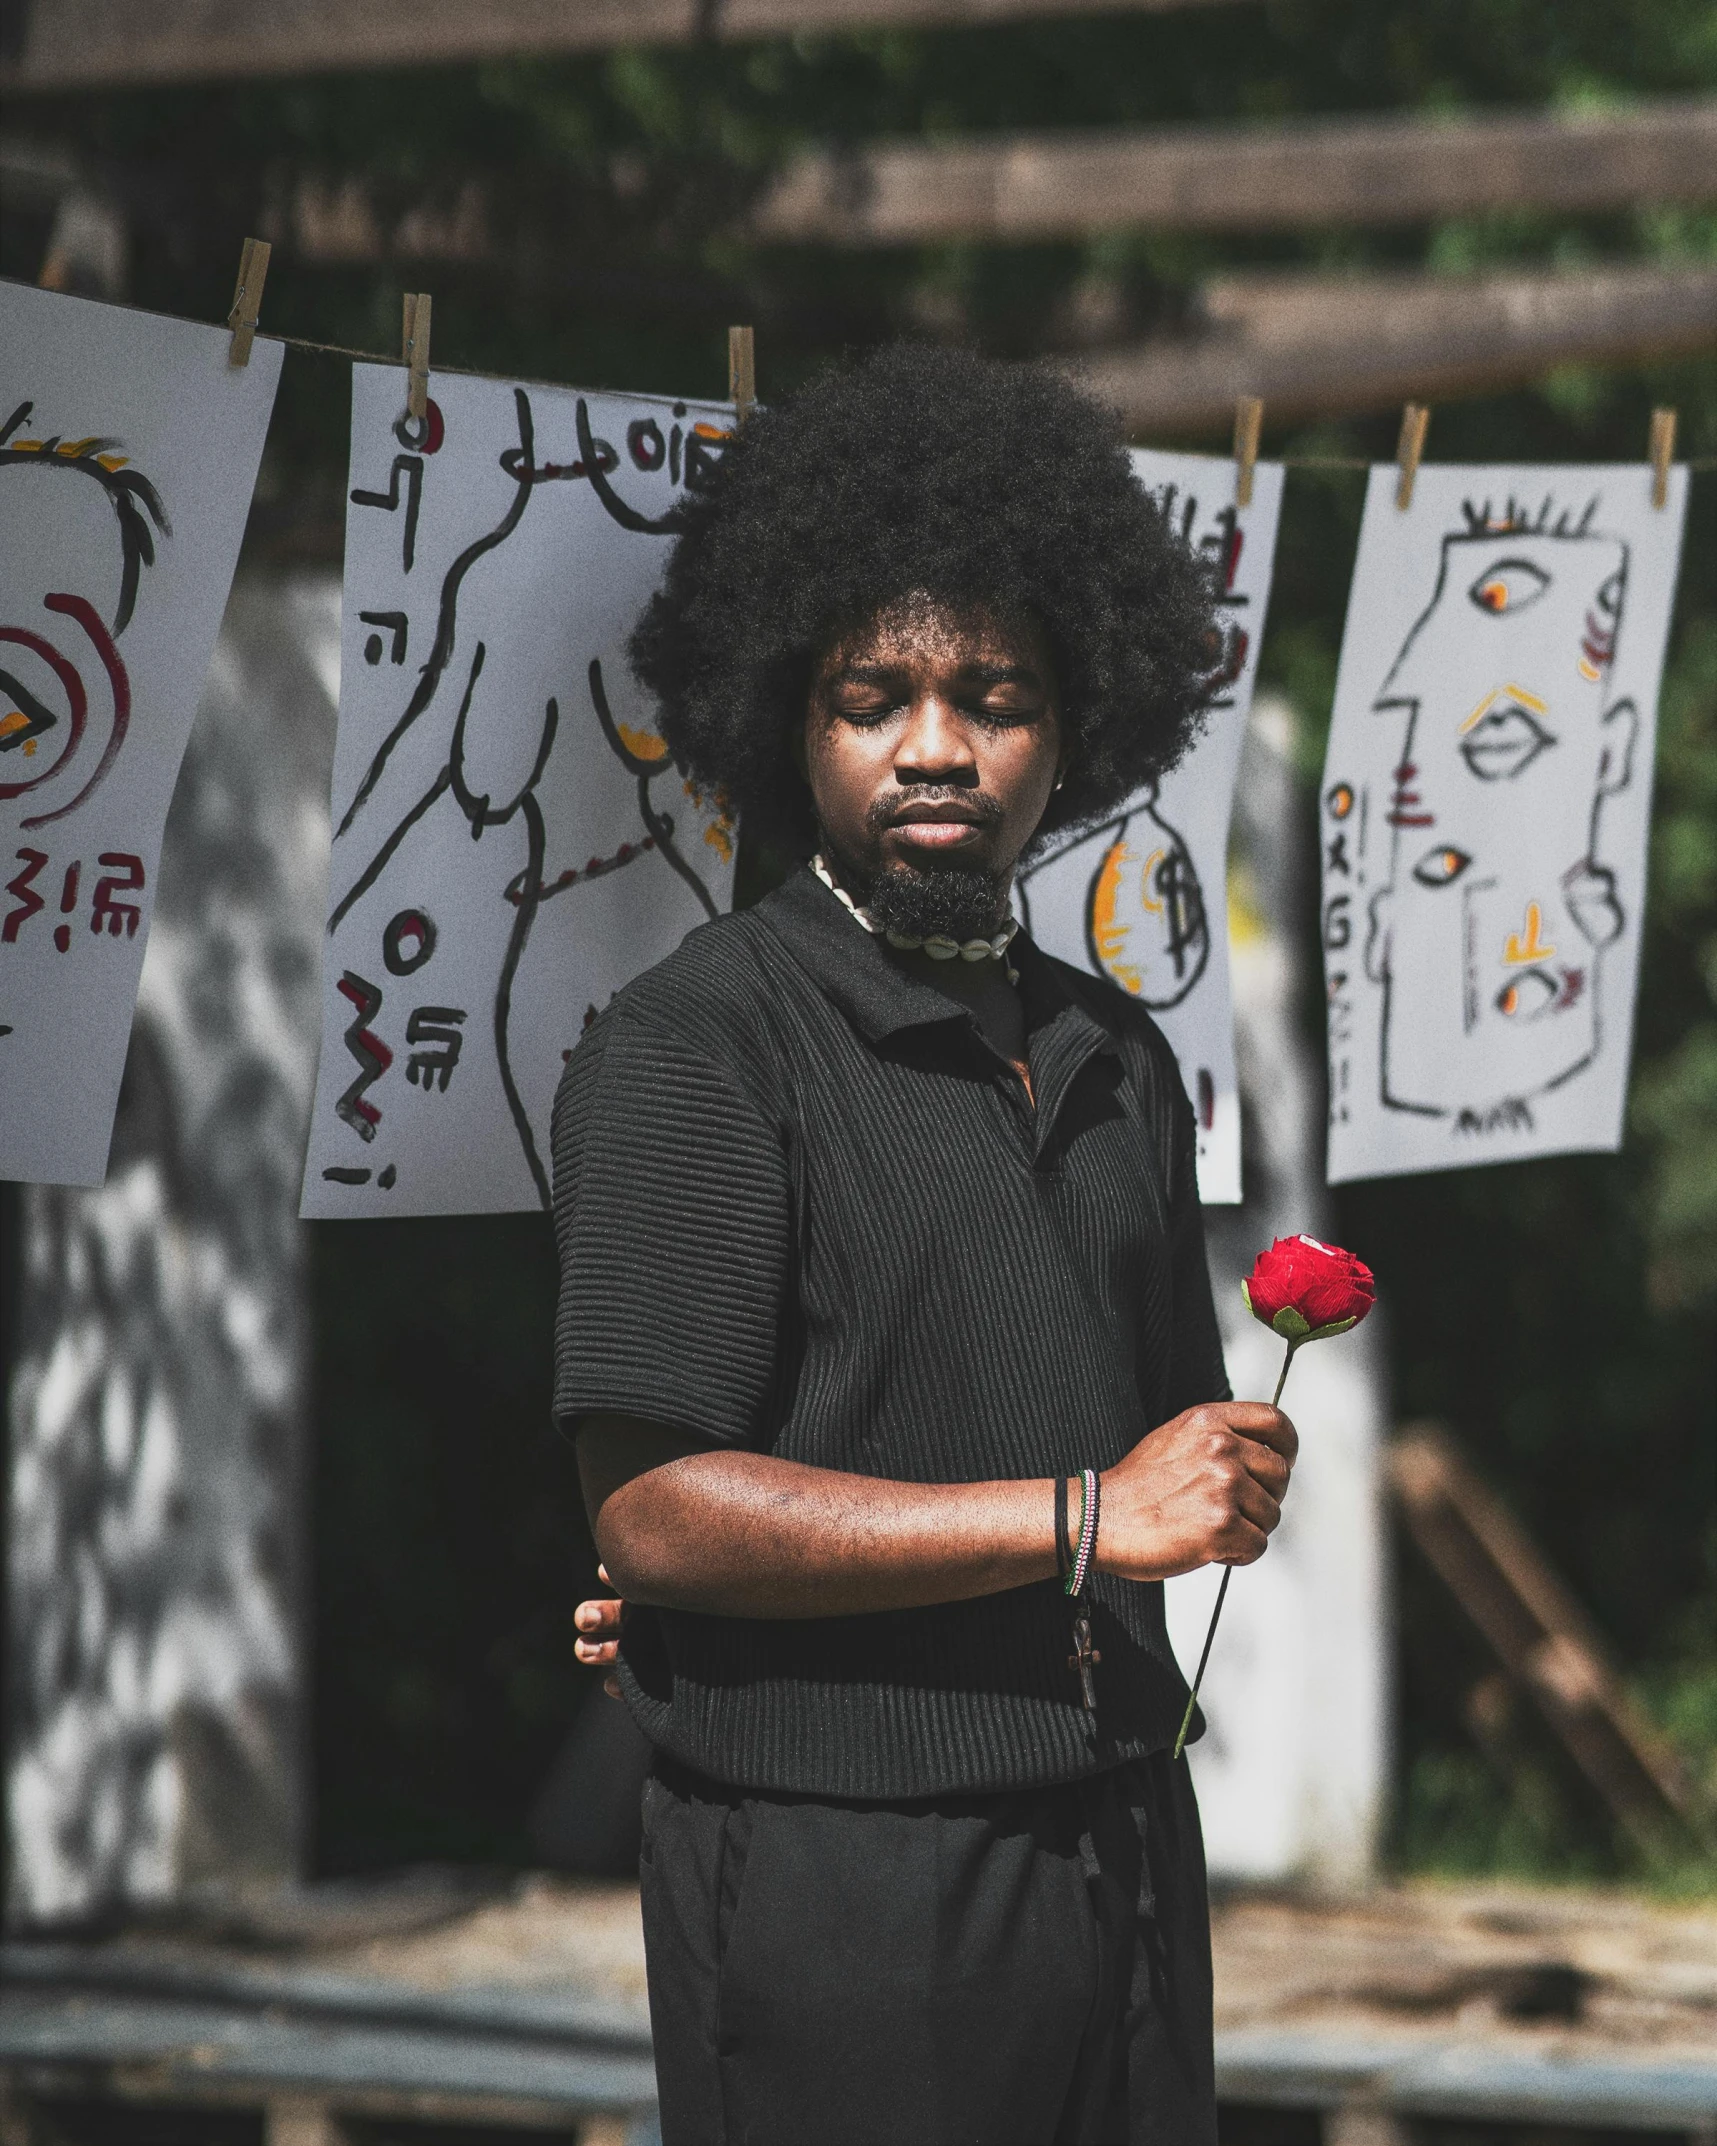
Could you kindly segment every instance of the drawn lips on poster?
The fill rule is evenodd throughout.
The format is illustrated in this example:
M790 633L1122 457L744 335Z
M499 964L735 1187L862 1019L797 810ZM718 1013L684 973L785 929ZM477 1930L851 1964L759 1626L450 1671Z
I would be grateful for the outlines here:
M615 704L634 687L593 655L575 676L553 675L553 657L531 677L552 687L519 704L517 660L496 685L496 655L531 662L532 618L521 617L507 550L542 488L587 482L613 528L659 538L671 532L671 514L648 515L627 497L627 468L695 486L716 463L726 434L711 424L639 415L624 430L624 453L593 431L587 400L576 399L576 458L539 460L537 419L529 392L511 390L516 437L497 456L512 492L496 522L455 556L440 581L432 644L400 713L374 751L335 830L335 883L351 847L362 859L330 909L332 936L395 863L413 833L435 810L455 809L478 845L509 829L505 864L491 891L510 913L487 1004L453 1004L395 989L431 965L447 931L470 926L462 912L436 918L433 899L394 910L380 931L373 962L341 969L335 987L352 1011L342 1035L353 1076L332 1106L342 1125L369 1147L383 1122L376 1087L396 1061L377 1018L405 998L406 1081L426 1094L448 1094L474 1025L487 1024L513 1133L541 1204L550 1202L546 1166L519 1071L516 1000L522 964L544 910L569 894L628 869L667 870L687 889L701 916L716 916L718 874L733 861L733 828L724 806L681 778L662 739ZM636 820L625 839L594 856L562 857L567 835L547 797L559 746L562 778L588 789L591 753L606 754L630 780ZM442 451L448 433L441 407L432 400L423 421L400 417L393 429L398 448L385 489L353 488L352 503L397 516L402 571L414 568L426 457ZM405 610L360 611L365 665L405 666L412 621ZM409 759L421 782L414 795L383 808L380 796L395 756ZM426 762L413 730L437 707L450 715L444 748ZM372 1182L372 1168L353 1162L323 1166L323 1179L354 1187ZM391 1159L373 1173L380 1190L392 1189L399 1167ZM449 909L461 912L467 897L450 890Z
M1375 719L1399 726L1399 746L1385 800L1386 872L1365 919L1366 974L1382 988L1380 1087L1387 1108L1450 1120L1461 1132L1532 1126L1532 1101L1580 1075L1601 1049L1599 964L1626 925L1615 873L1600 860L1603 802L1628 786L1639 723L1634 701L1607 695L1627 598L1628 544L1593 527L1598 501L1563 511L1547 500L1531 511L1511 499L1500 514L1489 503L1463 503L1463 527L1443 537L1435 589L1372 702ZM1355 789L1338 779L1325 793L1327 877L1338 881L1347 865ZM1348 925L1338 892L1326 910L1326 943L1337 944Z
M66 853L65 832L46 834L76 813L104 785L124 747L132 712L131 684L119 643L135 611L143 569L155 564L155 534L170 535L168 519L155 485L132 466L119 440L96 436L73 439L31 436L32 401L25 400L0 424L0 498L26 484L52 486L52 510L64 519L83 569L81 589L57 589L34 561L66 556L61 548L41 543L9 551L5 579L8 616L0 620L0 801L25 800L17 830L34 838L16 847L5 889L11 901L0 921L0 943L14 944L42 911L53 905L52 945L63 955L71 949L71 922L87 894L89 930L98 935L136 937L144 860L131 852L103 851L92 859ZM13 525L42 530L44 502L38 499Z

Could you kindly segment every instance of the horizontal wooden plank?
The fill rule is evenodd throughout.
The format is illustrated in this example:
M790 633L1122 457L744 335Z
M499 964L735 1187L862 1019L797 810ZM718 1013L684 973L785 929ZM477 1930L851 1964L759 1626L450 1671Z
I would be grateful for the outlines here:
M655 2099L654 2067L647 2049L629 2055L583 2045L575 2039L456 2031L446 2024L410 2026L362 2019L350 2024L329 2013L300 2013L285 2006L259 2011L192 2001L36 1989L8 1991L0 2016L0 2066L19 2076L82 2067L150 2072L165 2088L187 2093L200 2085L325 2095L345 2103L365 2093L394 2099L435 2094L447 2104L509 2101L574 2112L652 2107Z
M1624 113L1580 114L1509 111L1433 121L1414 114L1122 131L1027 135L940 143L906 142L804 154L788 166L754 212L751 229L766 239L877 247L958 239L1045 240L1129 227L1230 230L1403 223L1515 208L1578 212L1613 210L1650 202L1717 200L1717 98L1658 100Z
M1120 12L1146 12L1224 4L1226 0L362 0L147 0L28 0L15 50L0 65L0 89L43 91L459 61L523 53L596 49L619 44L688 43L704 36L732 40L810 31L837 32L889 26L985 26L1012 19Z
M264 2013L290 2011L292 2016L476 2035L492 2033L635 2056L649 2052L648 2012L641 2006L602 2000L561 1980L521 1986L423 1986L375 1974L355 1974L287 1958L237 1960L211 1948L199 1953L131 1939L122 1946L98 1947L48 1939L10 1939L0 1945L0 1990L70 1992L95 1999L138 1997Z
M1682 2051L1640 2051L1637 2058L1595 2057L1563 2050L1486 2047L1475 2035L1430 2039L1407 2034L1271 2029L1218 2032L1216 2044L1218 2092L1225 2098L1266 2106L1333 2109L1354 2098L1399 2114L1444 2119L1696 2132L1700 2137L1717 2116L1717 2062L1702 2062Z
M1230 277L1214 282L1205 292L1202 333L1091 355L1071 367L1097 394L1121 410L1135 436L1228 424L1240 395L1262 396L1269 419L1331 413L1501 389L1531 381L1564 364L1617 365L1717 348L1717 269L1625 265L1566 273L1509 272L1482 276Z

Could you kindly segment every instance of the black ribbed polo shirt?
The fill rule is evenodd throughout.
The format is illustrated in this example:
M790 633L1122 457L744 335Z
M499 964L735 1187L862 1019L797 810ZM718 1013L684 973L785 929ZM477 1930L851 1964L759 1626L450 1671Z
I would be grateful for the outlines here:
M1036 1108L971 1017L861 929L807 869L753 908L706 925L613 1000L572 1054L555 1106L553 1149L560 1278L555 1408L564 1429L588 1411L627 1412L707 1439L858 1474L927 1482L1049 1477L1114 1463L1151 1429L1190 1404L1227 1395L1196 1194L1192 1116L1172 1053L1145 1011L1117 990L1016 941ZM1171 1744L1187 1692L1166 1638L1161 1587L1098 1576L1092 1584L1098 1714L1081 1707L1066 1600L1054 1580L928 1609L780 1622L637 1608L626 1622L619 1674L630 1708L656 1745L726 1782L830 1796L889 1799L1062 1781Z

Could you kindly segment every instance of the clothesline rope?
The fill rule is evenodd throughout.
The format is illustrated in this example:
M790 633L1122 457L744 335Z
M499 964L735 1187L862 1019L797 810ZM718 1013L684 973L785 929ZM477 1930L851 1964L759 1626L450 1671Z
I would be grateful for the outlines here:
M403 366L401 359L384 354L295 336L271 332L257 339L274 341L292 349L377 364ZM1336 470L1366 472L1377 464L1378 458L1331 455L1287 455L1262 458L1290 470ZM447 365L437 361L432 370L437 373L498 383L564 389L567 383L524 379L517 375L499 375L473 368ZM1717 454L1683 458L1680 465L1692 472L1717 471ZM675 398L660 396L645 399L670 400ZM710 397L697 400L721 400Z

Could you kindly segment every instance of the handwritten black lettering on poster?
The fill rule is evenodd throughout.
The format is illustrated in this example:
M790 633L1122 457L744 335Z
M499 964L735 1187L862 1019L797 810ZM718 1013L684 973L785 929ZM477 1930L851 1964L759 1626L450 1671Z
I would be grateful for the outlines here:
M437 379L424 420L403 416L397 370L355 369L341 705L325 990L327 1014L303 1211L320 1215L502 1211L547 1203L548 1119L562 1065L586 1023L617 988L730 903L734 829L720 799L702 794L674 765L624 657L626 640L666 561L673 503L717 464L732 416L724 407Z

